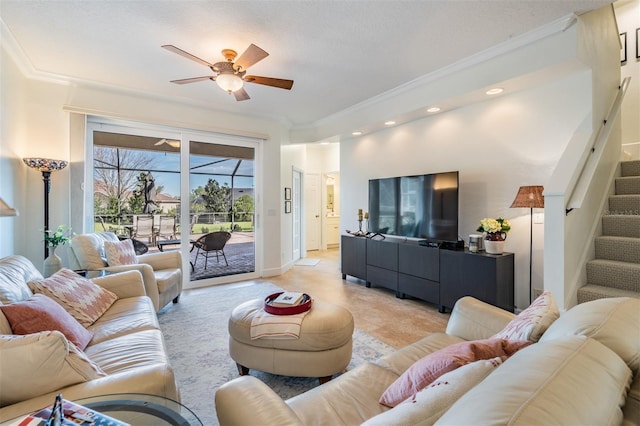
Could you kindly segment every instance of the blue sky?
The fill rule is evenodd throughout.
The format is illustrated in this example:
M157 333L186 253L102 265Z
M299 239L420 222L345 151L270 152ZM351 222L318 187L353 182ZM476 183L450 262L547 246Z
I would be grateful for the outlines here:
M222 186L226 183L231 187L231 178L227 176L216 175L215 173L222 173L226 174L231 173L237 165L237 159L225 161L221 158L206 156L191 156L190 161L190 167L199 166L196 170L207 175L191 173L190 176L190 190L205 185L210 178L216 179ZM179 154L154 152L148 153L154 158L150 170L166 170L175 172L179 171L180 163ZM180 179L178 173L162 173L157 171L153 171L156 187L161 185L164 187L162 192L174 196L178 196L180 189ZM254 188L253 178L237 176L234 181L235 187ZM243 174L253 174L253 161L244 160L238 169L238 173ZM211 165L206 165L210 163L216 163Z

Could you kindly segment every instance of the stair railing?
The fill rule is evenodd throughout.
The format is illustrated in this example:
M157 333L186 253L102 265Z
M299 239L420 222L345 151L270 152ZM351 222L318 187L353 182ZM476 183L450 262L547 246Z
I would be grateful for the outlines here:
M561 311L569 308L577 303L577 291L586 281L586 262L593 257L594 247L594 238L601 230L600 218L606 209L607 197L620 162L621 150L620 138L610 137L614 128L621 129L616 123L619 117L622 102L630 80L626 77L609 99L612 99L611 105L601 124L594 129L592 114L588 114L578 128L567 145L551 177L545 186L544 261L544 288L551 291L554 295Z
M594 176L597 166L602 158L603 153L605 152L604 148L610 137L613 126L620 113L621 105L630 81L630 77L626 77L619 86L617 94L610 107L607 115L591 138L588 145L589 149L585 151L581 157L578 169L578 173L574 174L574 179L570 180L568 195L568 202L566 206L566 214L569 214L573 209L581 207Z

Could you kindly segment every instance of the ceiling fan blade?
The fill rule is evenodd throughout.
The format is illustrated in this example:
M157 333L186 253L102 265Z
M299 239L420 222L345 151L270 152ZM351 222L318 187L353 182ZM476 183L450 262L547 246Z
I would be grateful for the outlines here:
M185 79L171 80L170 82L177 84L184 84L197 82L206 80L210 80L215 81L215 77L213 76L204 76L202 77L187 78Z
M265 58L270 54L265 51L252 43L238 58L234 63L234 67L237 71L238 69L247 70L251 66L256 63Z
M248 75L243 78L247 82L264 85L290 90L292 88L294 81L292 80L274 78L264 77L258 76Z
M187 52L175 46L171 45L163 45L160 47L165 48L165 49L180 55L188 59L192 60L208 67L213 67L213 64L210 63Z
M244 89L245 88L241 88L233 92L234 95L236 99L236 101L242 101L250 99L249 95L248 94Z

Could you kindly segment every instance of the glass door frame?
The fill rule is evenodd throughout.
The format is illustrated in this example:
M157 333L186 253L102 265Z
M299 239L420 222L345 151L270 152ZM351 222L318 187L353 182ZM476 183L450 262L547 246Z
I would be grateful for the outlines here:
M94 173L93 161L94 157L94 143L93 136L94 132L116 133L148 137L169 138L181 141L180 148L180 223L186 224L190 223L189 210L190 179L189 174L190 170L189 145L190 141L249 147L254 149L254 206L255 210L254 227L254 247L255 265L254 272L217 277L194 281L190 280L191 265L190 260L190 247L189 234L182 232L180 236L183 273L183 289L201 287L258 278L262 275L262 263L263 231L260 225L262 214L262 153L263 139L250 138L205 131L201 131L113 119L97 116L87 116L86 125L86 133L83 208L83 232L94 232L95 221L94 216L94 195L93 191Z
M262 228L259 224L262 210L261 196L262 192L262 140L258 139L218 134L211 132L186 131L182 134L181 145L181 175L189 176L190 168L189 143L194 142L247 147L254 149L254 263L254 272L208 278L196 281L190 281L186 288L195 288L257 278L261 277L262 265ZM181 197L181 223L189 223L189 197ZM190 179L183 179L181 183L181 193L190 194ZM188 235L181 233L182 247L189 247Z

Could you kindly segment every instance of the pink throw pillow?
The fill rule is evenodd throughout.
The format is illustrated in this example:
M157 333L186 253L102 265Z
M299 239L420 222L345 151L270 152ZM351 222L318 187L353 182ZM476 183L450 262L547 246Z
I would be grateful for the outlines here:
M432 353L417 361L409 368L385 390L379 401L383 405L394 407L408 398L413 396L444 374L457 368L472 362L500 357L509 357L520 349L530 344L530 341L511 341L503 339L487 339L483 340L467 341L451 345Z
M104 244L105 255L109 266L115 266L137 264L138 262L133 243L129 238L118 242L109 241L105 241Z
M103 288L89 280L68 269L62 269L43 281L32 281L28 283L30 289L35 293L43 294L57 302L83 326L88 327L104 314L118 298L117 295Z
M35 294L28 299L7 305L0 306L0 309L7 319L11 327L14 334L21 335L36 333L44 331L55 330L62 332L68 340L82 350L84 350L94 335L80 324L57 303L53 300L46 296L41 294Z
M531 305L524 310L508 323L506 327L491 338L514 340L528 340L532 342L537 342L550 325L559 317L560 313L551 292L545 291L539 297L535 299Z

